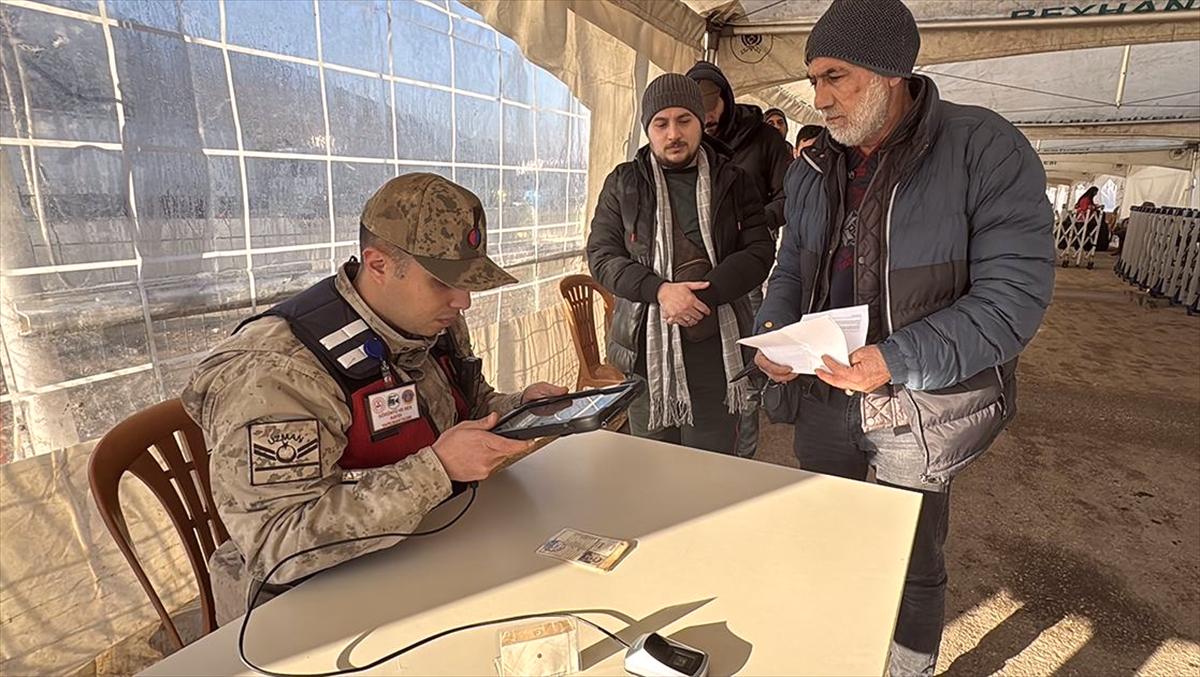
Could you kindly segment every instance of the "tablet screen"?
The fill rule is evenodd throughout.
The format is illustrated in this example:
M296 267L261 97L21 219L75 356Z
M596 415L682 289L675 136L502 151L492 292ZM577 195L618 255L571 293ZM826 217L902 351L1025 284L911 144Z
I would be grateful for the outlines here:
M603 410L615 402L623 395L623 391L596 393L565 400L526 410L507 420L491 431L498 434L523 429L566 423L578 418L587 417Z

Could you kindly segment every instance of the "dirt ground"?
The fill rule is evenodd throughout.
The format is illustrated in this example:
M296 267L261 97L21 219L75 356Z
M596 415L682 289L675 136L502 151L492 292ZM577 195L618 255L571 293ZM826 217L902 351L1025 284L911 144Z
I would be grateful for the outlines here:
M947 556L950 575L947 618L938 672L947 675L1200 675L1200 317L1188 317L1182 308L1143 306L1130 295L1133 289L1108 270L1112 258L1101 255L1102 270L1060 269L1055 297L1043 327L1021 359L1018 417L985 456L955 481ZM795 467L790 426L765 423L758 459Z

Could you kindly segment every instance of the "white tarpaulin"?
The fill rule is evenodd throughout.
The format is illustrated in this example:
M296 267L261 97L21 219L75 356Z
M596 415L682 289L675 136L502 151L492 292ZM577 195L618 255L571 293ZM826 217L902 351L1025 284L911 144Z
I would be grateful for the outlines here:
M1171 147L1189 153L1188 144L1200 143L1200 0L1159 0L1072 4L1054 0L907 0L923 33L918 68L935 80L947 100L993 108L1018 124L1032 140L1100 138L1171 140ZM526 50L551 48L548 60L562 63L580 52L554 28L562 15L573 15L576 32L581 23L613 36L631 51L630 63L645 59L664 70L683 71L709 47L741 98L782 108L794 122L818 122L804 68L804 47L809 31L831 0L535 0L519 3L480 0L472 3L503 32L521 35L517 40ZM599 136L607 149L613 140L637 138L633 109L618 120L608 119L593 127L593 158ZM645 78L628 69L601 85L617 89L635 101ZM588 104L587 89L598 85L580 81L576 93ZM541 32L538 16L548 12L550 30ZM611 61L613 56L589 54L585 61Z
M1193 197L1189 191L1190 176L1188 172L1179 170L1160 167L1140 167L1133 170L1126 177L1124 192L1124 200L1120 211L1122 217L1128 216L1131 207L1139 205L1144 201L1150 201L1159 206L1189 206L1193 208L1200 208L1200 195Z
M923 34L917 69L934 79L946 100L988 107L1006 116L1036 142L1087 140L1091 148L1068 151L1079 154L1142 149L1125 145L1133 138L1173 156L1143 156L1118 164L1153 163L1162 157L1172 166L1195 166L1195 145L1200 142L1200 0L1164 0L1070 4L1052 0L907 0ZM684 71L695 58L709 53L727 74L739 98L781 107L794 122L817 122L820 118L811 107L812 91L805 78L804 49L809 30L831 0L565 0L554 4L558 12L576 12L664 70ZM528 28L536 12L525 10L526 19L505 25L505 11L484 13L505 32L526 26L522 41L544 42L538 31ZM597 136L626 137L621 125L608 119L593 128L593 153ZM645 78L617 78L633 99ZM632 110L621 122L633 125ZM476 5L495 5L497 0L484 0Z

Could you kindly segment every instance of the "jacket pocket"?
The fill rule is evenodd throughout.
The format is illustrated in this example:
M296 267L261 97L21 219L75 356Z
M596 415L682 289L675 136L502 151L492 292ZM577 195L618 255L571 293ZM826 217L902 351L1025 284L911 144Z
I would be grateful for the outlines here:
M611 364L627 374L633 374L639 349L639 336L646 312L646 304L617 297L614 307L612 322L607 341L608 359Z
M986 369L963 382L943 389L924 391L906 389L904 401L910 410L910 422L926 451L926 478L944 480L952 477L980 456L991 444L1010 418L1006 416L1007 400L1002 372L996 369Z
M763 387L761 394L762 407L771 423L779 423L794 424L799 416L804 391L801 379L794 379L787 383L770 382Z

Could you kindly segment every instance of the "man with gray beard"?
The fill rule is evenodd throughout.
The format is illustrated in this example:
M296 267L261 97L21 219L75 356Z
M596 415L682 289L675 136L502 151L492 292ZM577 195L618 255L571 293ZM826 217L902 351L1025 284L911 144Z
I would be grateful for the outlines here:
M795 424L794 450L802 468L865 481L872 466L878 483L920 492L923 497L888 668L891 675L933 675L944 621L946 574L944 555L952 478L985 450L1016 413L1016 359L1039 327L1051 296L1054 276L1053 216L1045 195L1045 172L1029 143L1011 124L990 110L940 101L934 81L912 73L921 42L913 16L900 0L835 0L813 29L805 49L808 75L827 128L790 168L785 179L785 227L777 264L755 326L760 333L796 322L806 313L860 305L868 306L868 345L851 353L848 366L827 357L815 376L800 376L758 354L755 363L785 392Z

